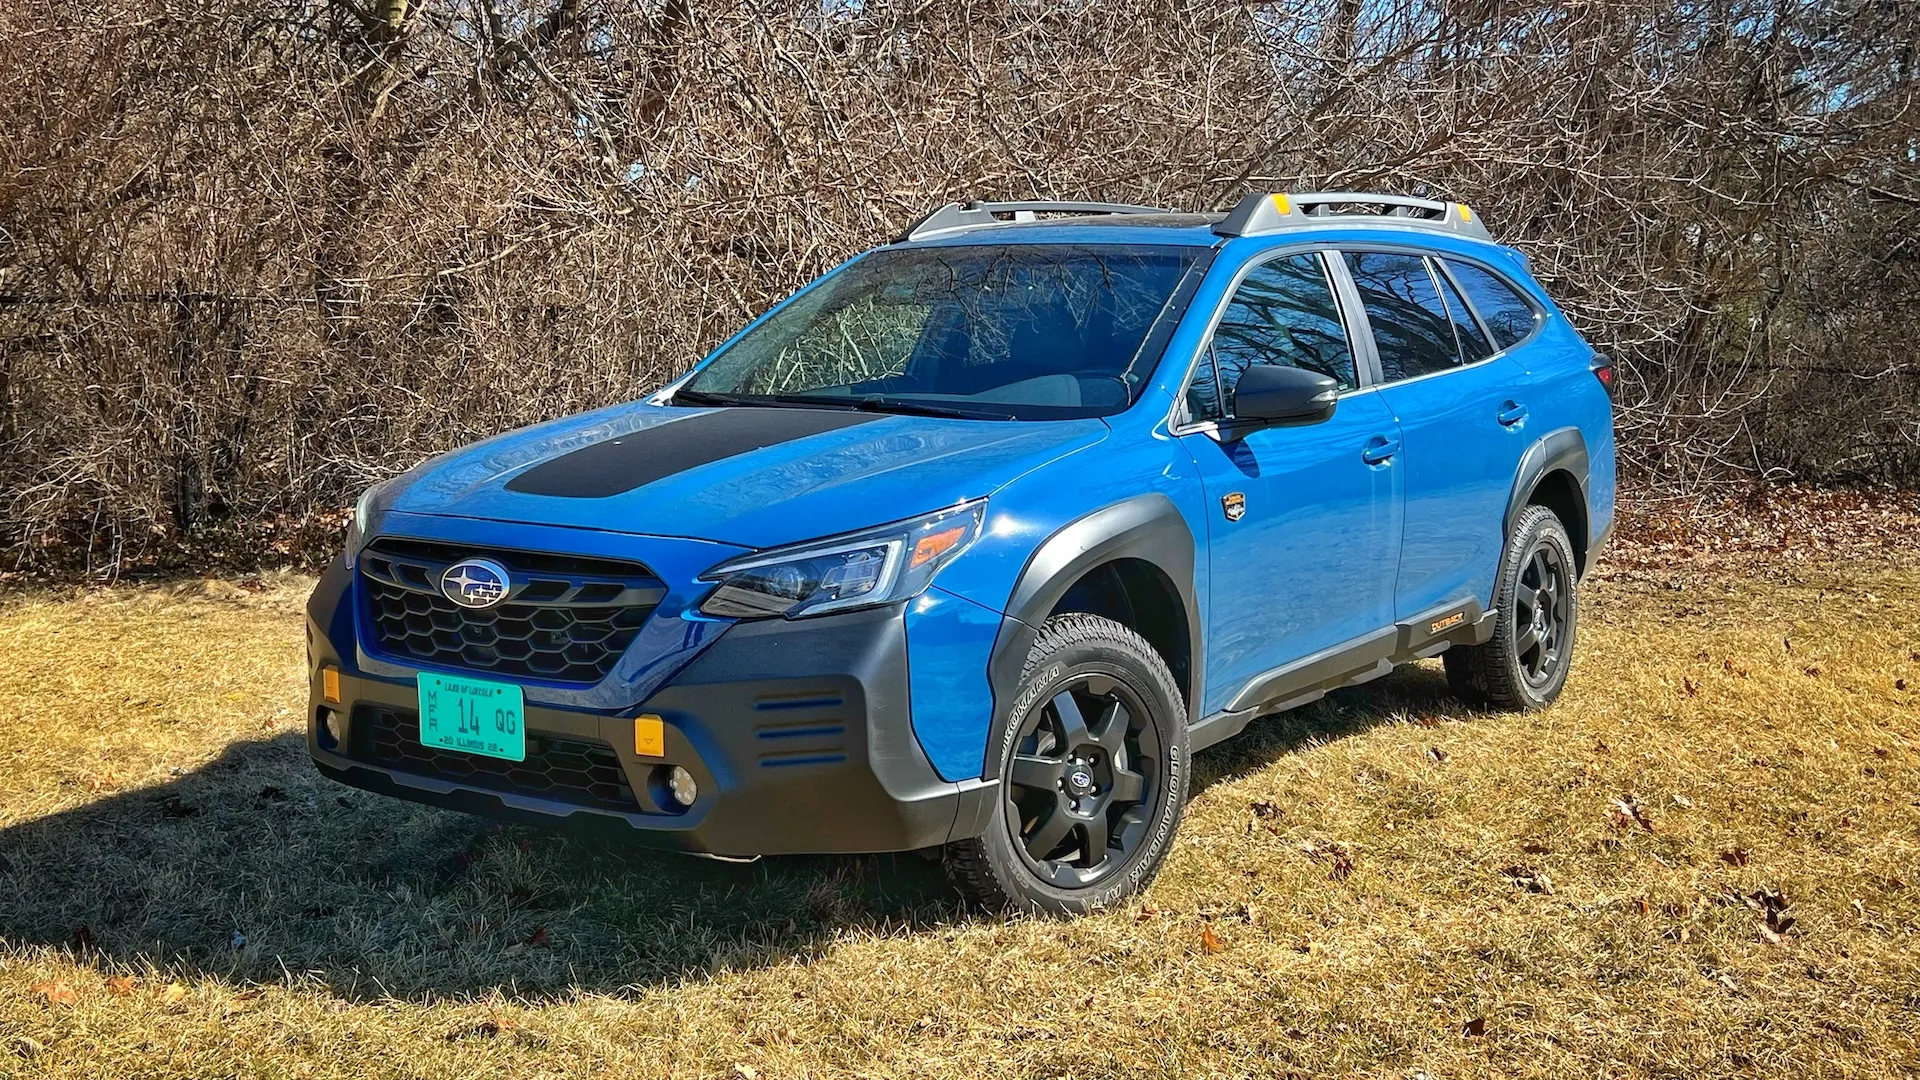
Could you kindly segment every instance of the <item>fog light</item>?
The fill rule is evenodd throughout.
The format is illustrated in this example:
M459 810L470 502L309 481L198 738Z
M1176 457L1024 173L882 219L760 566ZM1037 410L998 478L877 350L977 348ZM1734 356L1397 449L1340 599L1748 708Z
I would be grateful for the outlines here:
M668 784L669 791L676 802L683 807L692 807L698 796L697 784L692 774L682 767L676 765L670 769Z
M319 731L321 744L326 748L330 749L339 745L342 739L342 725L340 714L331 709L322 709L320 713Z

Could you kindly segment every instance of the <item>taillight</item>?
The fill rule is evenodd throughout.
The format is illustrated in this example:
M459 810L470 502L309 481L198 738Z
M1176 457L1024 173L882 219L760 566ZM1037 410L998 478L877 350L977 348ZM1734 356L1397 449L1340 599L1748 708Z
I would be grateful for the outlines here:
M1603 353L1594 353L1590 363L1590 367L1594 375L1601 384L1611 398L1615 391L1615 371L1611 357Z

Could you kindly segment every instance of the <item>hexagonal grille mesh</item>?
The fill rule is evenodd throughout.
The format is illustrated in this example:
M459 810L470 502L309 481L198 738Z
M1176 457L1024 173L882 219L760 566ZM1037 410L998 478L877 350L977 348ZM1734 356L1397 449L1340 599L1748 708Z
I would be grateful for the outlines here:
M360 576L375 647L386 654L441 666L514 677L589 684L604 678L631 644L665 593L665 586L642 565L617 561L466 548L427 542L381 538L360 554ZM441 577L456 561L477 556L493 559L508 568L512 584L504 601L490 608L470 609L454 603L439 590Z
M603 743L530 734L523 763L438 749L420 743L417 713L361 705L354 717L355 742L361 759L405 773L432 777L468 786L528 795L565 803L631 813L642 809L613 750Z

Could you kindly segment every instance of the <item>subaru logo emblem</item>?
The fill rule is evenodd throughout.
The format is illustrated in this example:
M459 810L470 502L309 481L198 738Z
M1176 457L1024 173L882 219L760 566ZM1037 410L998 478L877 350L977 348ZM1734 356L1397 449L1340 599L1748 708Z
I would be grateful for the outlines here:
M444 595L457 605L472 609L489 608L505 598L510 586L508 571L503 565L490 559L476 558L458 562L447 568L440 579L440 588Z

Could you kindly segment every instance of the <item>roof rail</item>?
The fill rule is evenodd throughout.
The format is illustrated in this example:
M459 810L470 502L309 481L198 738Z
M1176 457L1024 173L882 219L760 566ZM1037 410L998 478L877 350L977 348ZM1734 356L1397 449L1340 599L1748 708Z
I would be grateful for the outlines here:
M1450 232L1491 242L1492 236L1474 213L1463 203L1391 195L1353 192L1311 192L1297 193L1251 194L1242 199L1225 219L1214 226L1214 232L1227 237L1258 235L1311 224L1326 224L1325 219L1348 213L1340 207L1374 207L1373 213L1353 213L1370 225L1392 225Z
M895 242L906 242L925 239L937 234L962 229L1002 223L996 215L1011 213L1014 221L1035 221L1038 213L1078 215L1118 215L1171 213L1168 209L1115 203L1058 201L1024 201L994 202L972 201L965 204L949 203L939 207L918 220L900 235Z

